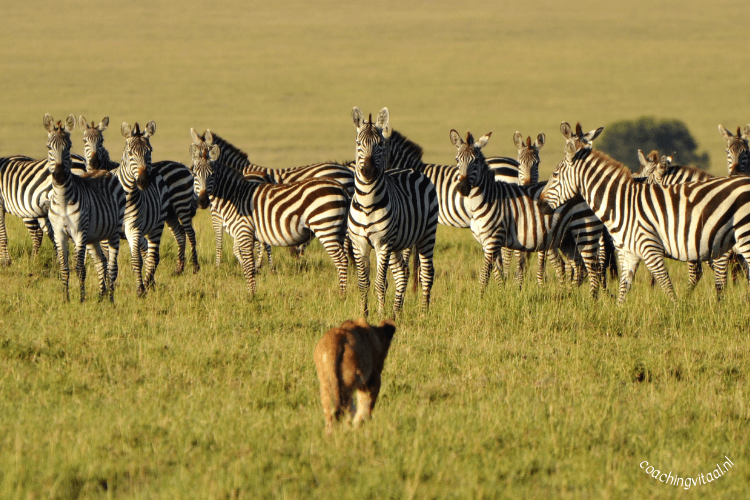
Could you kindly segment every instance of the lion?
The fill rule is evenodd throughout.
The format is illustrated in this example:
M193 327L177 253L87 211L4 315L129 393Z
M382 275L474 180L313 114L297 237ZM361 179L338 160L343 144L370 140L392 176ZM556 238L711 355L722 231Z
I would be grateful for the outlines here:
M326 431L329 435L333 429L334 418L338 421L346 408L352 413L352 398L354 391L358 392L356 412L353 416L352 424L357 425L364 420L370 418L381 387L381 374L386 356L396 329L394 322L390 320L382 321L379 326L370 326L363 317L354 321L347 320L338 327L333 328L326 332L316 346L314 352L314 359L320 384L320 394L326 421Z

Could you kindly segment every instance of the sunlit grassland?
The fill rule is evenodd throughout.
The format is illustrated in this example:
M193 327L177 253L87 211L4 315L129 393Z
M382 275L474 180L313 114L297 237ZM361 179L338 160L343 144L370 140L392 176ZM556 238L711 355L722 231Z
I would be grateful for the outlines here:
M311 350L323 332L360 312L353 271L345 301L339 301L335 268L316 241L300 262L276 248L276 273L262 270L253 300L226 240L223 265L213 266L213 236L206 212L196 218L202 271L174 277L175 239L165 233L156 289L138 300L124 244L114 306L96 301L95 273L89 268L87 302L79 305L76 277L71 278L71 303L64 304L49 240L35 260L29 259L30 241L19 219L7 216L13 264L0 272L0 498L259 498L508 497L679 498L685 490L653 480L638 465L645 460L672 475L698 477L730 457L736 468L690 495L741 499L749 482L748 286L738 281L717 304L709 271L693 294L687 296L685 264L668 263L680 302L673 306L661 290L649 288L643 267L624 307L614 304L615 283L594 303L586 290L559 287L551 275L542 287L532 282L533 263L523 289L491 283L482 299L478 291L479 247L466 230L438 229L432 309L421 315L418 297L410 291L383 377L383 386L373 421L354 431L345 424L329 439L325 435ZM547 133L540 175L545 179L562 156L560 121L581 122L586 130L640 115L682 119L712 159L712 173L724 172L724 144L716 128L748 124L748 51L743 48L750 5L725 2L499 2L468 7L449 2L295 2L261 4L176 2L110 4L75 1L62 4L34 0L0 7L5 23L0 35L0 154L44 155L43 113L112 119L105 139L114 160L121 152L120 122L157 121L153 158L188 161L189 129L212 129L244 149L262 166L287 166L354 157L352 105L373 113L388 105L394 127L424 147L426 161L449 163L455 155L447 131L494 132L486 154L513 156L512 132ZM73 132L74 152L82 153L80 131Z

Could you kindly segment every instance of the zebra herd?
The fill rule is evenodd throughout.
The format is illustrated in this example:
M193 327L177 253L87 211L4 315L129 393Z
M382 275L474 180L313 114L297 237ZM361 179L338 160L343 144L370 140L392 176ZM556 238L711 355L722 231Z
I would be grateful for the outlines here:
M704 260L714 268L716 293L721 297L729 264L739 258L746 275L750 249L750 126L733 134L720 125L718 129L727 143L728 178L716 178L695 168L672 165L673 157L638 151L641 168L639 175L591 146L603 128L586 133L563 122L564 156L548 182L538 182L539 151L547 140L543 133L533 141L517 132L513 138L519 158L485 157L482 151L492 134L477 138L451 130L449 136L456 149L456 165L425 164L422 160L422 148L392 128L387 107L374 120L355 107L351 114L356 128L356 160L346 163L327 162L286 169L267 169L251 163L246 153L208 129L202 135L191 129L190 166L174 161L152 162L150 138L157 131L155 122L120 126L125 143L120 164L111 160L102 137L110 122L107 116L98 125L80 116L77 123L83 134L84 156L71 155L71 133L77 124L73 114L58 123L47 113L42 121L47 132L48 159L36 160L23 156L0 157L0 262L9 264L5 212L21 217L32 238L32 255L36 254L45 231L56 246L65 300L69 299L68 245L72 239L82 302L85 297L85 259L87 248L98 274L99 294L113 301L120 239L127 240L139 296L154 284L163 229L166 223L178 244L177 273L184 272L187 242L194 273L200 270L192 221L198 208L210 208L216 244L216 265L220 264L223 231L233 236L233 252L241 264L250 295L256 292L255 276L265 250L271 264L270 246L302 247L317 237L337 268L341 296L345 295L350 255L356 267L361 311L367 316L371 250L376 256L375 288L380 315L384 312L389 268L395 283L394 315L402 307L410 273L409 258L414 257L415 281L421 284L423 309L428 309L434 276L433 258L437 224L469 228L485 254L479 282L483 293L492 271L500 283L510 274L511 251L517 254L516 284L521 286L527 253L539 252L538 282L543 279L546 259L552 262L561 281L571 276L579 283L588 274L591 296L596 298L601 283L606 287L608 248L616 247L620 273L618 302L623 302L641 260L672 300L676 299L664 263L665 257L688 262L690 288L700 280Z

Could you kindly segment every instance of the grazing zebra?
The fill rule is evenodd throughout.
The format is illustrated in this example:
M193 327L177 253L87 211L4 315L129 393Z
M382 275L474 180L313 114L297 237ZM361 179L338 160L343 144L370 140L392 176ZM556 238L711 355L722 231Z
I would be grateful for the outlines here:
M68 261L68 239L72 240L75 247L76 270L80 281L80 301L85 301L85 255L87 246L95 263L99 281L100 299L109 291L110 300L114 301L114 285L118 272L117 258L125 208L125 193L117 178L107 171L80 176L73 175L71 158L68 154L61 157L56 155L46 163L52 182L52 187L49 198L48 218L53 229L56 244L65 301L69 300L68 284L70 271ZM45 124L49 134L66 139L68 153L70 149L70 130L75 124L74 120L64 125L59 121L56 126L53 121ZM102 253L100 241L108 241L108 263Z
M170 229L177 243L177 261L176 274L181 274L184 270L186 242L186 236L191 246L191 259L194 274L200 270L197 253L197 243L194 229L192 225L192 219L196 214L197 202L193 190L193 178L187 166L179 162L166 160L152 163L152 170L159 173L168 187L169 207L165 222ZM84 116L79 116L79 125L83 133L85 166L88 172L100 170L111 171L118 167L119 163L112 161L107 150L104 146L103 131L107 129L109 122L109 118L105 116L97 126L93 122L89 125Z
M419 257L424 310L428 309L434 273L432 260L439 212L435 187L426 175L410 169L387 171L389 163L388 141L392 134L387 107L380 110L376 123L372 123L372 114L366 121L361 110L355 106L351 114L357 131L356 142L355 192L349 213L348 228L358 273L358 282L363 313L367 317L368 311L367 297L370 283L369 276L370 253L373 248L376 252L377 270L375 282L380 314L384 311L388 266L392 267L395 285L394 315L401 309L408 280L408 268L401 255L402 251L413 248Z
M218 163L241 172L248 179L259 180L257 176L264 176L271 182L281 184L316 178L331 178L343 185L351 198L354 191L354 180L353 169L344 164L332 162L323 162L297 167L277 169L263 167L252 163L249 159L247 153L243 151L216 134L212 132L213 143L219 147L220 153ZM216 266L220 265L222 257L223 226L219 215L212 207L212 224L215 236L215 262ZM201 136L191 129L194 144L198 145L205 141L205 136ZM271 245L265 245L265 249L271 267ZM296 253L301 255L301 250L298 246Z
M48 132L47 144L48 158L41 160L35 160L26 156L17 155L0 159L0 264L9 265L11 261L7 248L7 233L4 219L6 213L21 217L32 239L32 256L36 255L41 245L44 228L54 243L52 230L47 220L49 201L48 196L53 184L47 166L48 162L54 162L65 157L70 161L72 170L77 174L82 173L82 167L77 156L70 154L69 133L66 129L49 132L50 128L54 126L54 119L48 114L44 114L43 123ZM66 127L74 126L75 121L73 115L69 115L65 123Z
M254 295L256 291L254 253L254 240L276 246L294 246L309 240L313 235L317 237L337 267L339 278L339 289L341 297L345 295L348 263L345 248L347 215L350 201L349 195L342 185L335 180L323 178L303 180L286 184L275 184L248 180L237 170L220 164L221 155L219 146L214 144L211 132L207 130L199 144L192 144L190 149L193 160L191 170L195 179L194 189L198 198L198 206L204 210L210 205L220 216L223 224L235 241L235 249L239 255L249 292Z
M549 250L557 251L569 231L572 235L577 249L588 271L592 297L597 297L599 280L598 261L598 249L603 227L583 201L575 201L561 206L553 214L543 213L543 207L537 201L544 185L523 186L495 182L494 176L488 166L481 150L488 143L491 133L475 141L470 132L464 141L456 130L451 130L450 137L457 150L456 158L460 173L459 192L466 197L472 214L470 227L473 235L482 246L484 254L484 264L480 276L481 291L484 293L492 266L502 267L502 247L508 247L514 250L545 252Z
M750 137L750 125L746 125L743 132L738 126L736 136L732 135L728 130L721 125L718 125L719 131L727 143L727 164L729 176L740 175L750 175L750 148L748 144L748 137Z
M126 121L122 123L121 132L126 141L120 166L112 171L121 184L126 194L125 211L123 222L123 231L130 248L132 269L136 277L137 291L140 297L146 293L146 289L154 284L154 276L160 260L159 248L162 233L169 206L168 189L161 175L152 170L150 137L155 135L156 122L150 121L142 132L137 122L132 128ZM147 246L145 261L145 277L142 272L144 265L141 248L143 238Z
M579 123L574 133L568 122L562 122L561 131L566 140L565 155L542 193L541 199L555 208L577 195L582 196L609 230L618 248L621 273L618 301L623 302L641 258L670 298L676 300L672 284L664 264L664 257L691 262L715 260L715 267L727 266L723 255L733 247L747 260L750 255L750 178L743 177L721 178L706 181L666 186L636 182L628 168L603 153L592 149L592 141L601 133L602 127L584 134ZM722 285L716 281L717 294L721 295Z

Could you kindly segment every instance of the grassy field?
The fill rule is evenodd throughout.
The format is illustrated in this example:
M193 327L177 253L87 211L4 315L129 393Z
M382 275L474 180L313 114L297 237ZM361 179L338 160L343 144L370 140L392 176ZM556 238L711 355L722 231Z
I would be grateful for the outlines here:
M607 294L593 303L586 288L566 289L551 280L543 286L490 286L483 299L478 292L479 247L467 231L440 228L435 255L436 278L431 312L420 315L418 297L409 294L383 375L383 388L371 422L355 431L345 425L326 438L311 353L323 332L360 312L354 278L344 301L339 301L334 267L317 242L300 262L276 248L276 273L261 272L258 295L250 301L242 274L225 241L225 263L215 269L210 220L204 211L196 219L202 271L173 277L176 251L172 235L165 235L155 291L138 300L124 247L115 307L92 300L78 304L74 279L71 304L64 304L49 240L35 260L29 258L31 244L19 219L7 216L13 264L0 272L0 498L681 498L686 497L743 498L750 483L750 402L747 285L734 283L720 304L714 298L710 273L689 297L685 264L669 263L680 301L674 306L641 270L623 308ZM44 155L43 113L112 119L106 143L116 160L122 147L119 123L157 121L153 158L188 161L189 128L210 128L245 149L256 164L286 166L354 157L353 105L369 113L388 105L394 127L425 148L425 160L450 163L455 153L447 131L494 132L486 154L515 155L512 132L548 134L540 168L545 179L562 156L561 121L581 122L586 130L639 115L682 119L712 159L712 173L724 172L724 144L716 129L719 122L731 129L748 123L748 52L743 48L750 5L725 2L501 2L469 7L442 0L430 3L383 1L363 5L321 1L251 4L235 1L212 4L170 1L119 5L31 1L0 7L5 22L0 37L0 154ZM686 488L667 485L647 475L643 461L672 476L698 478L727 459L735 466L715 481ZM88 273L89 298L95 297L95 273ZM73 132L74 152L82 152L80 132Z

